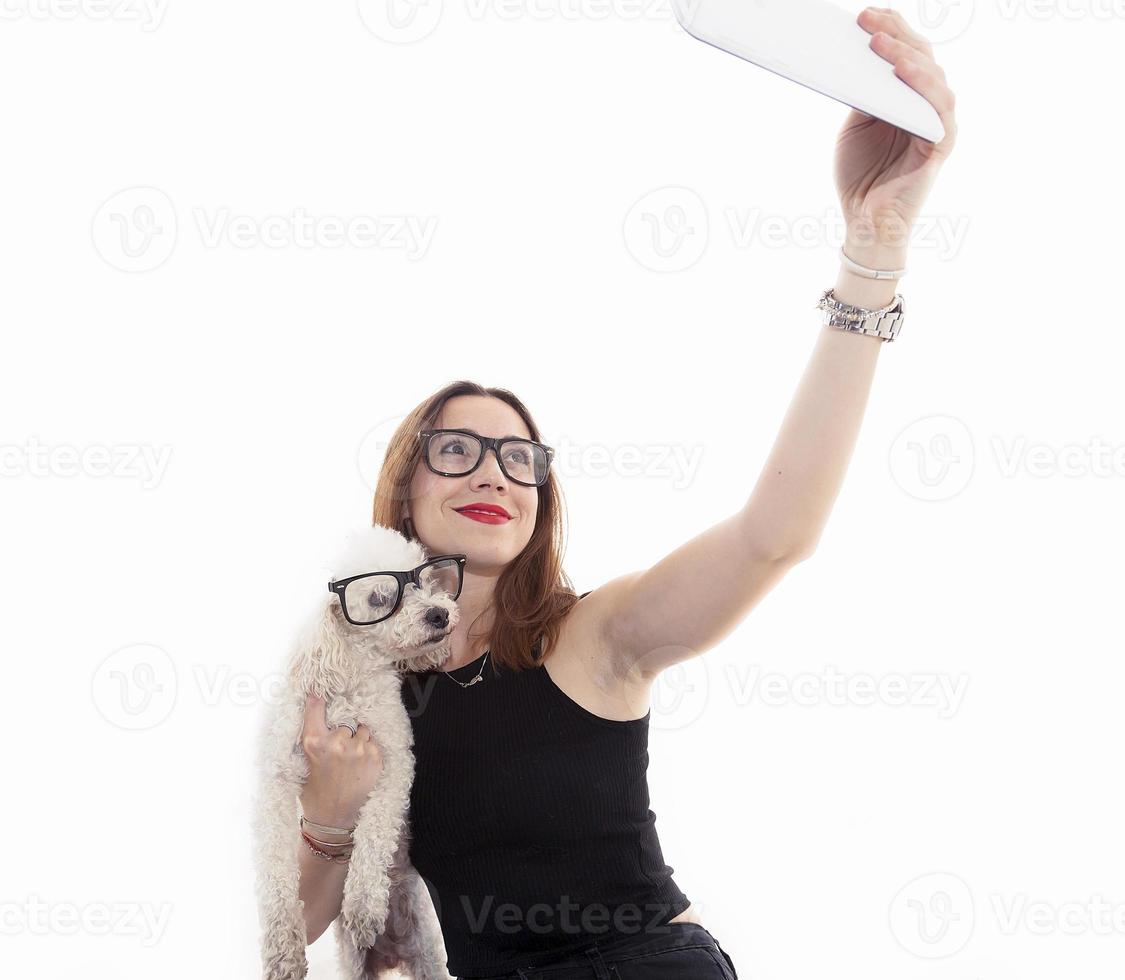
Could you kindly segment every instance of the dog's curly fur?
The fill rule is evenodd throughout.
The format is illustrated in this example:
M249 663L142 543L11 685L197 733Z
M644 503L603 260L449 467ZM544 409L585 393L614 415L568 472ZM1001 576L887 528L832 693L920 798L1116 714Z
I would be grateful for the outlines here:
M383 768L376 787L360 811L339 914L335 922L338 959L344 980L363 980L400 975L385 968L398 959L402 972L416 980L450 980L443 943L430 891L409 860L409 793L414 774L412 727L401 697L401 672L439 667L450 655L448 636L459 619L455 601L446 591L407 588L395 616L373 626L355 627L342 617L338 598L331 594L303 630L289 659L283 693L266 709L257 756L258 791L254 806L255 858L264 980L300 980L307 975L306 929L299 892L299 795L310 769L301 743L307 695L324 697L328 727L365 724L382 748ZM378 524L352 536L331 571L339 579L369 571L413 569L428 559L422 545ZM449 619L441 639L426 615L436 608L445 611Z

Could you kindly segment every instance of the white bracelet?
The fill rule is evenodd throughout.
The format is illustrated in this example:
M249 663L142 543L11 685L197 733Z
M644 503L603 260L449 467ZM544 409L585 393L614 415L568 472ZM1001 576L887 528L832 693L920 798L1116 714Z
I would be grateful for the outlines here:
M319 833L337 836L343 836L349 839L353 839L355 828L347 829L331 827L315 823L309 820L302 815L300 819L300 825L302 829L309 828Z
M846 268L860 276L867 278L881 280L896 280L905 275L907 271L906 267L896 270L875 270L859 264L849 258L841 246L840 257Z

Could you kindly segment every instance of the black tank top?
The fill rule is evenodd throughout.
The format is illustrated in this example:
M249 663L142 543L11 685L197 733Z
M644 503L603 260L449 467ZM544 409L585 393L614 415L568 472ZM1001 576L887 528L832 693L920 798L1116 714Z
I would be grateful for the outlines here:
M672 878L674 869L663 861L647 786L649 714L628 722L604 719L586 710L557 687L544 667L496 672L485 655L442 676L440 670L404 676L401 693L413 726L416 771L410 794L411 862L425 880L440 921L451 973L457 976L490 976L544 963L596 941L613 943L663 925L690 905ZM484 663L482 681L464 688L452 681L475 678Z

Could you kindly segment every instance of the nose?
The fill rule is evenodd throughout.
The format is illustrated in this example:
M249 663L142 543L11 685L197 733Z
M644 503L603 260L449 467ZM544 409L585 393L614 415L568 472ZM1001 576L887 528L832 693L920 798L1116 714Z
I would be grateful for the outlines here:
M500 462L499 451L497 447L493 446L487 451L483 455L474 474L478 481L483 477L487 477L489 483L493 485L506 482L507 477Z
M448 626L448 614L447 610L437 607L432 607L425 613L425 620L428 625L436 629L443 630Z

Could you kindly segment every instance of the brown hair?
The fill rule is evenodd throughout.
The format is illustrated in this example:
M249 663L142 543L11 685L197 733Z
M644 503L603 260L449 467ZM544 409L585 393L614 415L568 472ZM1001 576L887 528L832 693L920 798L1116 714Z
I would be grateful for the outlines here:
M495 611L489 649L493 668L504 667L515 670L537 666L558 640L563 619L578 597L563 567L565 503L553 469L546 482L537 488L538 506L534 532L524 549L511 561L498 578L490 607ZM500 398L520 414L533 440L541 441L539 430L521 399L505 388L484 387L466 379L450 383L427 398L405 417L390 439L375 490L372 522L413 537L409 521L404 521L403 508L417 466L422 463L418 430L435 426L445 402L456 396L469 395Z

